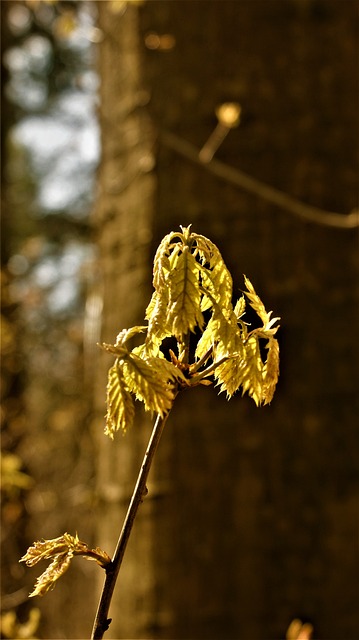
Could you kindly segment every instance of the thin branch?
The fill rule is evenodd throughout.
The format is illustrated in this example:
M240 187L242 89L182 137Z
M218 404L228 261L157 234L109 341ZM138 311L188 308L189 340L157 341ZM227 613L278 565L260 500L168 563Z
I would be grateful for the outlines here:
M136 484L123 526L112 561L106 568L106 576L97 612L92 633L91 640L101 640L104 634L109 627L111 621L108 617L109 608L121 565L132 528L139 506L147 492L146 483L156 449L157 449L169 412L163 417L157 416Z
M213 345L210 346L210 347L204 355L195 363L190 366L190 369L191 373L196 373L207 361L212 355L213 349Z
M237 356L235 354L229 354L231 355L224 356L219 360L217 362L213 362L210 366L201 372L196 374L190 378L190 385L193 386L197 385L201 380L210 375L220 366L226 362L227 360L232 359Z
M168 131L162 131L159 138L163 144L188 160L204 167L207 171L231 184L268 201L291 214L313 223L336 228L349 229L359 227L359 211L354 211L349 214L342 214L324 210L314 206L308 205L285 193L260 181L245 173L218 160L214 159L204 165L199 156L199 149L187 141Z

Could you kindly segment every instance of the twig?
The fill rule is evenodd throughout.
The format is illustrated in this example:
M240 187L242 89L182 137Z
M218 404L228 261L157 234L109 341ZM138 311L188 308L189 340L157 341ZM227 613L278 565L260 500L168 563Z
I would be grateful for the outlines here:
M168 413L163 417L157 416L136 484L123 526L112 561L106 568L106 576L91 636L91 640L101 640L104 634L109 627L111 620L108 616L111 601L118 575L132 528L139 506L147 492L146 487L146 482L156 449L160 440L168 415Z
M232 359L237 355L235 354L229 354L231 355L224 356L219 360L217 362L213 362L210 366L201 372L196 374L191 377L190 382L191 386L196 386L201 380L210 375L220 366L226 362L227 360Z
M346 215L321 209L314 206L308 205L281 191L256 179L249 175L216 159L204 164L199 157L198 150L194 145L169 131L161 131L159 140L166 146L188 160L202 166L212 174L273 204L293 215L313 223L336 228L350 229L359 227L359 211L354 211Z
M191 366L190 370L192 374L197 372L207 361L212 355L213 349L213 345L210 346L210 347L204 355L195 364L191 365Z

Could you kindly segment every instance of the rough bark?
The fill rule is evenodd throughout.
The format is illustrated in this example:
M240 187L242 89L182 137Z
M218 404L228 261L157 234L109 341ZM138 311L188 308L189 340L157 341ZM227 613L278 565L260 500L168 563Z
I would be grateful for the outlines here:
M357 389L357 342L354 319L357 315L357 232L306 223L254 196L211 176L206 168L187 162L162 134L169 130L200 148L215 126L214 107L223 100L237 100L243 105L243 124L228 136L216 157L315 206L348 214L356 205L356 19L356 3L318 0L273 2L148 2L140 9L141 25L137 24L137 8L130 7L121 15L110 14L108 2L99 2L100 26L104 33L101 56L103 151L97 219L103 276L104 317L103 340L112 341L118 330L141 321L150 284L150 255L162 235L180 224L191 224L218 244L233 275L236 289L242 286L242 271L251 277L269 308L282 316L282 373L280 387L271 407L259 410L247 399L237 398L228 403L212 389L194 390L190 399L183 394L168 424L158 454L150 495L143 506L119 585L109 638L254 639L283 637L290 621L295 615L313 621L317 637L349 640L359 634L356 606L358 559L355 543L358 478L356 469L358 441L354 407ZM110 553L149 433L146 422L112 444L99 435L100 544ZM174 49L144 49L148 33L173 34L176 43ZM152 135L149 112L159 134L155 174L142 172L151 166ZM99 415L103 414L106 356L102 356L98 377ZM145 108L146 88L151 93L150 105Z

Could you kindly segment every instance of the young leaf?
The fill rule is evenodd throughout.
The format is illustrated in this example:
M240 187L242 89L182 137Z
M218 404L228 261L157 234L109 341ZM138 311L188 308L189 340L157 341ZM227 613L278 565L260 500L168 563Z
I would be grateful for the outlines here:
M263 303L260 298L257 294L252 284L248 278L244 275L245 284L247 288L247 292L245 292L249 300L252 307L256 312L263 323L263 328L266 329L270 328L279 318L270 318L272 312L267 312Z
M224 309L218 304L213 301L213 313L199 341L198 342L195 355L199 360L206 353L211 346L215 349L216 359L220 359L225 355L235 353L241 348L240 333L240 329L237 324L237 320L232 309Z
M143 402L146 410L152 412L156 412L162 417L168 412L172 405L174 397L174 378L169 376L164 379L159 375L158 367L160 367L161 358L152 358L150 362L131 354L129 358L123 361L122 367L123 377L127 388L135 395L137 399ZM157 361L157 367L153 364Z
M258 407L263 401L262 391L263 383L263 365L261 357L259 343L256 336L250 336L245 344L246 362L244 378L242 384L243 393L248 391L249 396L253 398L253 399Z
M66 572L69 567L73 554L70 552L56 555L46 571L37 578L34 589L29 595L29 597L42 596L54 588L56 581Z
M190 227L181 227L181 232L171 232L163 238L155 254L153 274L154 292L146 311L148 323L146 341L130 352L125 344L135 335L145 330L143 325L119 332L115 345L102 345L110 352L117 356L117 363L109 372L108 392L107 397L108 406L106 432L112 437L115 431L120 428L124 430L132 423L134 410L131 394L144 403L145 409L163 416L169 411L179 388L190 385L193 376L192 386L212 373L223 391L230 397L240 387L252 397L257 404L270 402L278 376L278 346L273 337L278 327L273 326L279 318L271 318L249 279L244 276L249 302L264 325L249 332L247 324L241 319L245 311L246 300L243 295L232 309L232 278L217 247L208 238L192 232ZM198 328L203 331L195 352L196 362L187 369L188 379L182 374L182 366L181 348L188 349L188 336ZM161 350L163 339L172 336L176 337L180 358L168 363ZM267 339L268 349L267 363L263 364L258 339ZM204 311L212 313L204 329ZM210 357L213 364L206 365Z
M244 279L247 290L246 294L249 299L251 307L255 310L259 317L262 321L264 326L269 322L269 316L265 308L263 303L260 298L257 294L252 284L248 278L244 274Z
M37 541L28 549L25 555L21 558L20 562L25 562L28 566L32 567L40 561L44 559L48 559L62 553L68 553L75 546L78 541L77 535L74 537L66 533L63 535L54 539Z
M170 362L163 357L148 357L146 361L153 369L157 373L158 377L165 381L173 387L178 382L180 386L184 387L188 386L188 381L182 372L180 368L171 362Z
M149 321L147 334L145 343L148 355L157 356L162 342L165 338L171 336L171 332L167 325L167 316L169 300L168 297L168 289L166 286L160 295L156 290L153 294L150 302L146 310L146 319Z
M227 355L228 359L215 370L214 376L220 386L220 392L226 392L228 399L238 390L242 383L245 375L246 353L240 331L236 324L234 314L231 314L231 322L221 323L221 332L220 330L221 339L214 348L214 361L218 361Z
M200 309L201 295L199 284L199 267L194 257L190 252L188 247L184 247L183 251L177 258L175 268L171 271L171 275L167 281L169 289L169 301L167 321L171 333L179 340L187 333L194 330L197 326L201 329L204 321L202 313Z
M126 342L139 333L143 333L147 330L147 326L134 326L129 329L125 329L120 332L117 336L115 344L116 347L122 347L124 346Z
M220 392L226 392L228 400L238 390L243 380L243 359L238 353L227 359L224 363L218 366L215 370L214 376L220 386Z
M165 236L160 243L154 258L153 269L153 285L155 290L161 290L165 283L167 275L170 271L170 263L169 256L175 245L172 241L177 236L180 240L181 234L172 232Z
M71 560L74 555L81 555L89 559L94 560L101 566L104 567L112 561L106 553L99 549L90 549L85 543L80 541L77 535L75 536L65 533L64 535L54 539L48 540L37 541L28 549L26 554L19 561L24 562L29 566L33 566L43 559L52 559L52 561L44 573L37 579L34 590L29 597L42 596L54 587L56 582L67 570Z
M201 263L201 267L202 287L204 292L203 309L211 307L210 301L214 299L218 304L225 308L231 305L233 283L232 285L232 278L217 247L209 240L203 236L194 233L195 243ZM205 296L208 291L209 297Z
M269 404L273 397L279 375L279 347L278 342L275 338L271 337L268 341L267 347L268 351L267 359L263 369L264 381L264 387L263 392L264 400L264 404Z
M242 295L238 300L234 308L234 312L237 319L238 320L242 317L245 312L246 305L246 301L244 296Z
M105 433L113 439L115 432L121 429L124 432L132 426L135 412L133 399L126 383L118 359L115 364L110 369L108 374L107 395L107 409Z

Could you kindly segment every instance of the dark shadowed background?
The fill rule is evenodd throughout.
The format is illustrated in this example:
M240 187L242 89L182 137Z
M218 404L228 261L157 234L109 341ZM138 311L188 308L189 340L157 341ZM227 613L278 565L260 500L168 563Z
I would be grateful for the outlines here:
M218 397L215 388L197 389L180 397L166 427L118 583L107 638L187 640L277 640L285 637L289 623L296 617L313 625L315 640L354 640L358 635L358 345L358 232L354 211L358 209L357 174L358 25L357 2L350 0L176 0L103 2L2 2L3 22L3 216L3 445L6 475L3 487L3 637L11 638L9 612L16 611L21 623L36 606L42 611L39 626L28 638L88 638L103 577L99 568L77 559L53 592L41 600L27 602L27 593L39 572L17 563L32 540L59 536L66 530L112 553L151 429L151 420L140 412L134 430L112 442L103 435L106 373L112 359L95 347L97 341L113 342L119 329L141 323L151 290L151 261L162 235L187 224L216 243L233 275L235 294L243 287L243 272L251 279L268 309L280 316L281 378L272 405L258 410L250 399ZM227 101L241 104L241 123L229 133L208 165L199 163L197 154L216 126L215 108ZM268 186L287 195L281 202L276 197Z

